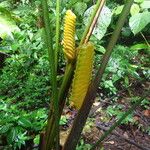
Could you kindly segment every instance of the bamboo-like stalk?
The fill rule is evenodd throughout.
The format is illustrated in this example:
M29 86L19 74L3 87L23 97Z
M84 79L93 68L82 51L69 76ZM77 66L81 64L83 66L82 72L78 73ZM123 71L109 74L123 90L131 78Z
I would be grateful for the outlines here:
M59 47L60 32L60 0L57 0L56 3L56 44L55 55L56 69L57 70L58 59Z
M57 82L56 77L57 73L56 68L55 52L54 52L53 48L52 31L50 23L48 7L47 0L42 0L41 2L43 10L43 15L45 27L45 41L48 51L48 55L50 67L50 70L51 74L50 79L52 87L52 104L51 102L52 107L50 107L50 112L54 110L55 122L54 121L56 129L55 127L57 144L59 147L58 135L59 131L59 127L58 112L58 107L57 90ZM46 145L44 147L45 150L49 150L50 144L49 136L50 128L49 130L50 125L48 124L47 124L46 133ZM48 119L48 123L50 122ZM55 138L54 136L53 138Z
M106 66L108 62L114 46L115 46L116 43L120 33L125 21L128 14L130 10L132 3L133 5L134 0L128 0L125 5L120 16L116 26L116 28L113 33L109 43L107 47L106 52L103 57L101 65L97 73L95 78L89 87L88 91L85 98L81 108L79 111L77 116L74 121L73 126L65 144L63 150L75 150L76 146L78 142L82 131L91 108L94 101L95 95L96 97L96 92L99 86L99 84L102 78L102 76L105 70Z
M55 55L55 59L56 71L57 73L58 58L59 47L60 31L60 0L57 0L56 3L56 44ZM56 120L54 124L56 124L56 127L54 129L56 134L57 135L50 136L53 138L49 138L49 145L48 149L50 146L50 149L53 145L53 142L50 141L53 141L54 137L56 136L55 143L55 148L58 150L59 148L59 144L60 146L59 141L60 141L59 138L59 105L58 98L55 106L56 106L54 110L55 112L56 110L55 115L56 113L55 118Z

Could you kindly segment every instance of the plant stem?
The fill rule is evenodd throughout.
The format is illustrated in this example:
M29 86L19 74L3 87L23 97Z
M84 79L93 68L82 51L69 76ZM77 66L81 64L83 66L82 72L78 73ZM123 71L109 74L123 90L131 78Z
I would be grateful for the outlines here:
M142 32L140 32L141 35L145 41L148 47L150 47L150 45Z
M80 44L81 46L84 42L85 44L85 39L86 41L87 42L86 38L87 40L87 36L91 28L91 26L93 23L95 17L100 7L101 9L103 5L105 1L106 0L98 0L96 5L92 14L89 22L85 30L81 39ZM92 27L94 27L96 22L98 18L95 20L94 26ZM91 32L91 34L93 30L92 28Z
M70 63L67 65L65 73L62 84L60 88L58 96L59 104L59 109L58 109L59 111L58 118L59 116L58 120L60 119L63 109L63 108L65 104L65 99L67 95L69 88L71 84L72 79L75 66L75 62L71 62L73 63ZM55 134L55 125L56 127L55 120L55 115L54 117L52 110L51 113L50 112L48 122L49 128L47 129L47 133L49 133L49 137L50 141L49 146L50 144L49 148L50 147L52 146L54 142L54 138L53 138Z
M63 109L65 102L66 97L69 90L69 88L71 84L71 80L72 80L75 67L75 61L73 62L68 64L66 69L62 84L60 88L58 96L59 106L59 117L60 117L63 110ZM101 0L99 0L97 3L97 5L93 13L93 18L92 16L89 24L86 29L87 32L84 33L82 39L84 41L88 33L88 31L89 31L94 18L95 18L95 14L97 13L100 3ZM54 125L55 119L54 117L51 113L51 121L50 119L48 124L50 125L49 128L49 135L53 134L55 123ZM81 41L80 43L82 43Z
M58 58L59 46L60 32L60 0L57 0L56 3L56 45L55 56L56 68L56 72L57 70Z
M52 106L51 109L55 109L54 110L54 114L56 119L55 123L56 125L56 137L58 137L59 129L59 121L57 115L58 117L58 108L57 91L57 85L56 76L57 74L56 69L55 54L53 48L52 32L50 31L52 31L50 23L48 7L47 0L42 0L41 2L43 9L43 15L45 27L45 42L48 49L48 55L50 67L51 76L50 77L52 88L52 104L51 102ZM46 150L50 149L49 144L50 140L49 139L49 132L46 132L46 141L45 150ZM50 124L47 124L47 128L46 131L51 131L49 130ZM58 139L57 140L59 143ZM51 111L53 110L49 110ZM49 121L47 122L49 123Z
M100 4L99 5L98 9L96 8L97 9L96 14L94 11L95 15L93 19L92 17L93 20L87 33L85 38L84 43L87 43L89 40L93 31L99 17L101 11L103 7L106 0L101 0Z
M143 99L144 98L140 98L128 111L124 113L120 119L116 122L115 121L114 125L111 126L109 130L106 131L96 143L92 146L91 150L93 150L99 145L100 145L101 142L110 134L111 134L111 133L116 127L120 125L123 120L130 114L131 114L132 111L139 105L140 105L140 104Z
M91 108L95 98L97 89L98 89L100 81L101 81L103 73L104 73L106 66L109 60L110 56L119 36L121 30L123 26L127 16L129 12L134 0L128 0L124 7L117 23L115 31L113 33L109 43L107 47L106 52L103 57L101 65L94 80L89 87L88 91L86 95L83 103L73 124L73 126L65 144L63 150L67 150L72 149L70 150L75 150L76 146L78 142L82 131Z

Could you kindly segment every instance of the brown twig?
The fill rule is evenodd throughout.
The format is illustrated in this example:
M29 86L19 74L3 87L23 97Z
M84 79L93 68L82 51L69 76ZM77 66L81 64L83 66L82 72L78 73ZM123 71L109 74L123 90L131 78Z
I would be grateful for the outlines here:
M131 144L137 147L142 150L148 150L150 149L144 146L142 146L136 143L132 140L125 137L126 136L121 135L115 131L113 131L112 134L118 137L119 137L124 140L130 144ZM106 131L108 131L109 128L107 127L105 127L99 124L95 125L98 127L96 128Z
M102 0L99 7L97 12L90 27L85 39L84 43L87 43L89 40L94 29L98 19L100 15L100 13L104 5L105 1L106 0Z

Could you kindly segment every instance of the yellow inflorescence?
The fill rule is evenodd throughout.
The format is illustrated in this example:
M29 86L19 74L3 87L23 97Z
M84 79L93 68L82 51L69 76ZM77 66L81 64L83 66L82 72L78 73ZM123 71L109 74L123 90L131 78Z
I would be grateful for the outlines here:
M64 30L63 45L63 50L65 55L68 60L70 60L74 59L76 54L75 53L75 27L76 17L74 13L70 10L67 10L65 18L64 26Z
M79 48L79 52L77 60L76 68L72 85L72 89L71 96L70 100L73 102L74 106L78 109L80 109L81 106L85 97L86 93L88 89L89 84L90 84L92 73L93 62L94 50L94 46L93 44L89 42L90 43L85 44L80 47Z

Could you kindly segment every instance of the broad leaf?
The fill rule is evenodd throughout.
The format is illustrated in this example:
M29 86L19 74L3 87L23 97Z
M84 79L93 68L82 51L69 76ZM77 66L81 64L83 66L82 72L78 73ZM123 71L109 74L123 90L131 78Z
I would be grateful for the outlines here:
M15 22L9 13L5 13L8 11L3 9L5 8L0 8L0 37L3 38L10 37L8 38L13 38L12 33L12 32L17 31L19 31L19 29Z
M124 5L120 5L122 6L117 6L113 11L114 14L117 15L118 15L122 12Z
M74 5L75 10L79 15L83 15L83 14L87 8L87 7L86 3L82 2L79 2Z
M93 35L99 40L103 39L102 38L106 32L107 28L109 25L111 21L112 12L111 11L108 7L104 6L102 10L96 25L94 31L93 30ZM86 10L86 12L84 14L84 24L87 25L94 7L95 7L95 5Z
M141 3L145 0L135 0L133 1L137 3Z
M137 4L133 4L131 8L130 12L132 16L138 13L139 13L140 9L139 5Z
M132 16L129 20L129 25L133 33L135 34L139 33L142 29L144 29L145 26L149 23L150 23L150 12L142 12L144 13L139 13Z
M140 6L144 9L146 9L150 8L150 0L145 0Z

